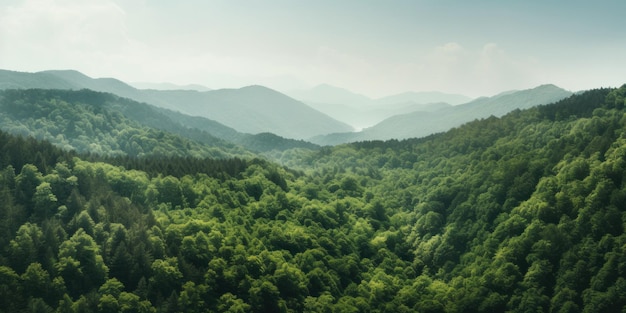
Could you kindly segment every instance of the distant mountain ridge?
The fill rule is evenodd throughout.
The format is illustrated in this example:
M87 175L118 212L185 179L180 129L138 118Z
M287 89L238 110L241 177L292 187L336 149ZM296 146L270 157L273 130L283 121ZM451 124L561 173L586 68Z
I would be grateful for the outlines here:
M366 105L370 105L373 101L372 99L364 95L352 92L348 90L326 84L322 84L307 90L296 90L288 92L286 94L301 101L316 103L326 103L347 105L352 107Z
M468 102L473 99L462 95L439 92L408 92L375 99L338 87L322 84L311 89L286 92L292 97L306 103L310 106L336 119L349 124L358 129L372 126L391 116L418 111L434 111L449 106Z
M444 102L453 105L463 104L472 100L471 98L463 95L431 91L432 92L407 92L376 99L376 103L380 105L391 105L401 103L435 103Z
M334 134L312 138L312 142L323 145L333 145L350 142L372 140L405 139L415 137L423 137L435 133L445 131L476 119L486 118L493 115L499 117L516 109L526 109L537 105L552 103L572 95L572 93L553 85L542 85L535 88L526 90L502 93L492 97L483 97L461 105L453 106L432 112L420 111L398 115L388 118L374 126L363 130L359 132Z
M115 78L91 78L77 71L69 70L58 70L29 73L0 70L0 89L31 88L56 89L90 89L95 91L108 92L140 102L144 102L188 114L200 116L219 122L240 132L255 134L269 132L286 138L303 139L322 134L350 131L351 127L315 110L303 103L266 87L253 86L236 89L213 90L204 92L189 90L164 91L158 90L139 90Z
M409 92L378 99L374 99L340 88L328 85L321 85L308 91L311 99L322 101L335 101L344 103L328 103L302 102L279 92L262 86L250 86L237 89L223 89L206 91L188 90L160 90L152 89L140 90L114 78L92 78L74 70L58 70L28 73L0 70L0 89L31 88L54 89L87 89L110 93L137 101L154 105L167 110L161 113L177 118L176 122L186 127L187 123L193 123L193 127L219 138L250 148L262 146L262 150L271 149L270 144L275 143L282 147L303 146L315 148L302 140L307 140L320 145L332 145L354 141L400 139L426 136L433 133L442 132L470 121L491 116L501 116L515 109L525 109L536 105L554 102L573 94L554 85L544 85L528 90L504 92L491 97L479 98L462 104L458 103L469 98L465 96L435 92ZM355 133L349 124L357 125L357 129L367 126ZM262 141L261 145L253 144L254 138ZM247 134L259 134L255 137L244 136ZM296 139L286 143L285 138Z
M92 78L77 71L73 70L51 70L38 72L34 73L0 70L0 89L30 89L30 88L71 90L90 89L95 91L106 92L137 101L155 104L159 100L146 95L141 91L119 80L112 78Z
M320 103L329 103L346 105L351 106L369 106L392 105L400 103L420 103L422 104L444 102L453 105L457 105L471 101L473 98L458 94L453 94L435 91L417 92L411 91L387 96L379 98L371 98L361 94L356 93L346 89L325 84L321 84L308 90L297 90L286 92L286 94L296 99L307 102Z
M160 83L138 82L128 83L135 88L140 89L168 90L193 90L202 92L207 91L213 90L212 89L202 85L197 84L179 85L171 83L163 82L165 83Z
M241 132L254 134L266 132L270 132L287 138L302 139L310 138L316 134L326 134L338 129L349 132L352 128L300 102L274 90L261 86L256 85L235 89L223 89L206 92L144 90L145 94L160 100L159 106L173 110L177 110L187 115L208 117Z

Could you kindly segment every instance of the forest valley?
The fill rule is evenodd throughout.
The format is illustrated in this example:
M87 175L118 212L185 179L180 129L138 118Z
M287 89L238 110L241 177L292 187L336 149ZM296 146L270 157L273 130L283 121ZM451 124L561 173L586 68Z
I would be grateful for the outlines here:
M0 92L3 130L0 134L0 312L626 312L626 84L618 89L599 89L577 94L558 102L472 122L449 131L419 139L362 142L331 147L286 149L261 155L216 140L180 139L185 129L169 132L138 124L103 105L102 94L79 91L9 90Z

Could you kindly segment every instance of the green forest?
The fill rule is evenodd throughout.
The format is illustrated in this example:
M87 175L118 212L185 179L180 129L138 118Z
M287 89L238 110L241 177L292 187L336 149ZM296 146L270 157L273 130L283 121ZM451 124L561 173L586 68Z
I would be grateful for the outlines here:
M449 131L417 139L363 142L330 147L307 147L275 150L262 156L228 142L155 129L102 107L101 94L84 91L45 92L40 90L4 91L0 96L2 127L0 142L0 312L626 312L626 86L615 89L599 89L577 94L559 102L474 121ZM64 110L46 111L59 102Z
M0 121L1 129L13 134L32 137L50 142L66 150L110 156L155 156L159 157L186 156L197 158L219 158L242 157L253 158L256 154L273 150L286 150L296 148L314 149L319 146L300 140L287 139L270 133L263 133L254 135L240 133L214 121L199 117L194 117L109 94L85 89L76 91L65 90L32 89L22 90L0 90Z

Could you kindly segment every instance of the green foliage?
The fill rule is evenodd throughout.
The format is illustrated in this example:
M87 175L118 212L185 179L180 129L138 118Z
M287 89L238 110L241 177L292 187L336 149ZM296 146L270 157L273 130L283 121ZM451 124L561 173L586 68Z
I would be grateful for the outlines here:
M366 142L312 151L296 150L284 153L281 159L294 171L260 159L219 160L182 157L153 158L78 156L38 141L0 134L0 252L0 312L40 311L47 312L528 312L619 312L626 304L626 221L626 149L625 86L616 90L597 90L572 97L555 104L473 122L444 134L404 141Z
M0 92L0 119L3 130L18 135L29 136L48 141L67 150L113 156L184 156L221 158L238 155L251 155L242 149L199 130L186 128L159 112L153 107L109 94L85 90L76 91L30 89L26 90L5 90Z

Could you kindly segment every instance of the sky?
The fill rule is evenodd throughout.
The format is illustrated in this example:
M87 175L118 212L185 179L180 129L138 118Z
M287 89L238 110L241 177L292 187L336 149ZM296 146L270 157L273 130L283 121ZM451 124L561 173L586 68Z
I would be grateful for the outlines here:
M0 69L30 72L55 69L74 69L92 77L114 77L126 82L166 82L178 84L199 84L212 88L236 88L256 84L284 91L310 88L320 84L329 84L374 98L410 91L437 91L462 94L470 97L489 96L504 91L526 89L549 83L573 91L602 87L619 87L626 82L626 0L580 1L533 0L517 1L477 0L473 1L447 0L318 0L314 1L284 0L223 0L3 0L0 5Z

